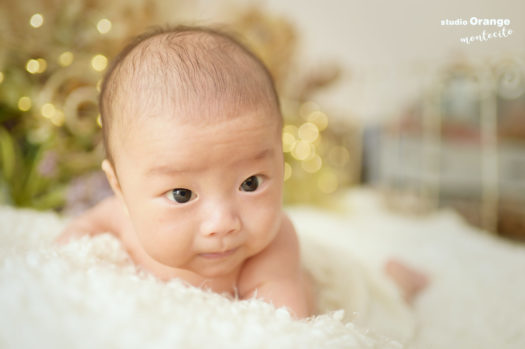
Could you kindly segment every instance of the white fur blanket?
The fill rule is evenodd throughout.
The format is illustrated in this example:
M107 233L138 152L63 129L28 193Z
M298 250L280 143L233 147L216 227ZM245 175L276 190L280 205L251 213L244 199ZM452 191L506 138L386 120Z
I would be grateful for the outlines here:
M359 191L348 194L345 214L326 213L310 208L292 208L288 210L301 236L304 263L316 280L320 311L326 313L304 321L293 320L285 309L277 309L259 300L237 301L176 282L163 283L135 269L117 240L108 235L82 239L59 248L50 243L64 225L66 220L53 214L0 207L0 348L199 348L209 345L215 348L401 348L521 348L525 347L525 281L521 280L525 269L525 248L500 241L466 226L451 212L442 212L427 218L406 218L388 213L378 203L374 194ZM426 271L433 283L417 300L412 308L402 302L396 289L382 274L382 265L388 256L397 256Z

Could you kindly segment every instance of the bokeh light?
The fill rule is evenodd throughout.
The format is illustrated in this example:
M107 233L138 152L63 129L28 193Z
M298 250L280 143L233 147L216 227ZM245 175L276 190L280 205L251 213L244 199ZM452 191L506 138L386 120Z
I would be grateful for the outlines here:
M314 124L318 127L319 131L322 131L327 128L328 124L328 117L324 112L320 111L313 111L305 118L310 122Z
M29 59L26 64L26 69L29 73L33 74L37 74L42 73L47 69L47 64L46 60L42 58L37 58L39 59Z
M42 26L44 22L44 18L41 13L36 13L32 15L29 22L32 27L34 28L38 28Z
M99 33L104 34L108 33L111 29L112 28L112 24L111 21L106 18L102 18L104 19L99 20L96 27L99 32Z
M29 73L34 74L36 74L39 70L39 62L35 59L31 59L27 61L26 65L26 69Z
M298 135L301 140L311 143L315 141L319 135L319 131L316 125L310 122L308 122L301 125L298 130Z
M69 51L66 51L61 54L60 55L58 61L61 66L64 67L68 66L72 64L74 59L74 55L73 53Z
M55 113L56 109L54 105L51 103L45 103L41 108L41 112L43 116L47 118L51 118Z
M30 110L32 106L32 102L30 98L27 96L22 96L18 101L17 105L19 110L22 111L26 111Z
M306 172L311 173L315 173L321 169L322 165L322 160L319 155L315 154L313 156L308 159L307 159L301 163L301 166Z
M105 56L101 54L97 54L92 58L91 63L92 68L96 71L102 72L107 66L108 61L106 57Z
M295 159L300 160L304 160L308 158L312 153L312 148L313 146L309 143L305 141L298 141L292 151L292 155Z

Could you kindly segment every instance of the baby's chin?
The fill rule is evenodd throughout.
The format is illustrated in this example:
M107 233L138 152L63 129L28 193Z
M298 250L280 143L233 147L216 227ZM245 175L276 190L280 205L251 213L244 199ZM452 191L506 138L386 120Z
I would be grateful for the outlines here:
M231 260L217 261L207 261L206 265L187 269L203 277L208 278L224 278L229 277L239 272L245 260L246 259L242 259L233 257Z
M208 269L192 270L192 272L193 272L204 278L211 279L220 279L229 277L235 271L235 267L234 269L222 270L212 270Z
M194 260L186 264L180 265L168 264L164 264L164 266L171 268L175 274L181 274L182 279L188 273L192 273L204 278L214 279L218 279L230 277L239 272L243 264L246 259L239 255L232 254L232 255L222 258L214 258L198 256L194 257Z

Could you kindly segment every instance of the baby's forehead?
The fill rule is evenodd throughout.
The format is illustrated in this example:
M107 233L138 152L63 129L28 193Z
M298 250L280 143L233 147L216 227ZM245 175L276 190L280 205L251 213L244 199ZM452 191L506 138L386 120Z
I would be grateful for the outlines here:
M188 102L186 105L177 107L172 105L159 106L157 113L144 113L139 117L130 117L134 122L119 122L115 130L119 134L129 134L132 129L134 133L150 132L151 127L165 129L184 129L190 138L192 131L204 128L214 129L218 124L227 129L248 119L257 121L260 126L271 126L271 130L276 130L281 132L282 124L282 118L279 111L271 108L266 108L258 106L249 107L245 106L241 108L240 107L228 106L219 110L201 104ZM124 120L125 116L120 116L119 119ZM235 123L229 123L234 121L238 121Z
M184 160L197 162L209 153L216 153L221 149L228 148L232 150L223 153L225 161L229 159L241 150L250 154L259 153L264 150L271 150L275 154L280 154L281 128L275 117L262 113L257 115L241 115L234 118L219 120L215 120L205 123L196 120L184 121L168 116L144 120L126 129L115 130L120 141L115 142L115 155L118 160L124 153L126 158L132 157L145 158L139 154L149 154L144 161L153 166L163 159L167 162L174 160L165 154L176 154L177 162Z

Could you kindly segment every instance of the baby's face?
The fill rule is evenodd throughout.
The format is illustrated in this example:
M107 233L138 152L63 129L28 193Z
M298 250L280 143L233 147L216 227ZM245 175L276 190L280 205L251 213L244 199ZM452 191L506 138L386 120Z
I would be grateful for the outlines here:
M238 271L243 261L263 250L275 237L280 226L283 182L283 161L281 143L281 132L276 117L257 111L244 114L236 118L196 125L166 117L152 118L133 127L120 144L116 144L115 160L122 196L139 239L145 251L155 260L168 266L186 269L207 277L221 277Z

